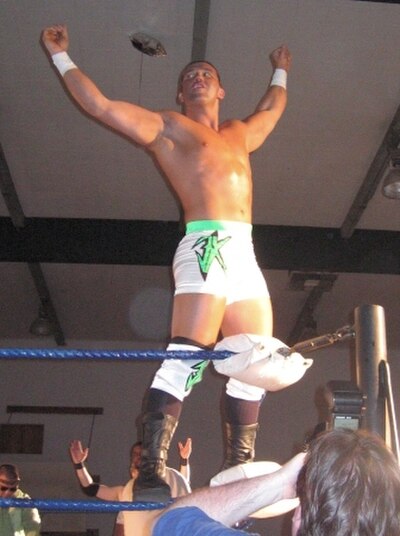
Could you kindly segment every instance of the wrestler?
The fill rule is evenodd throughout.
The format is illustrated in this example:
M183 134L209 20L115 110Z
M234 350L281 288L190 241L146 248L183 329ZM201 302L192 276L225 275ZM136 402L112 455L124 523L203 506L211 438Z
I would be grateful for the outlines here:
M219 106L225 95L218 71L212 64L202 60L192 62L183 69L179 77L177 101L182 108L181 112L173 110L152 111L131 103L108 99L88 77L76 66L68 55L69 41L66 26L54 25L43 30L42 40L69 93L86 113L128 137L151 154L164 173L181 204L188 232L178 249L174 264L177 289L174 298L170 350L196 350L213 347L219 336L228 337L242 334L271 336L273 323L271 303L265 283L261 282L262 275L255 265L251 234L252 200L252 177L249 155L261 146L281 117L287 102L286 83L291 57L287 46L280 46L269 55L273 71L270 83L253 113L243 120L233 119L219 123ZM170 495L169 489L163 479L169 446L179 420L183 400L194 384L200 381L206 364L200 360L182 363L178 361L164 363L156 375L148 394L142 419L143 451L139 475L135 482L134 495L136 500L167 501ZM233 388L230 380L226 397L226 427L228 435L226 465L232 465L253 459L259 409L265 390L235 381ZM237 271L244 287L236 287ZM221 278L227 281L219 288Z

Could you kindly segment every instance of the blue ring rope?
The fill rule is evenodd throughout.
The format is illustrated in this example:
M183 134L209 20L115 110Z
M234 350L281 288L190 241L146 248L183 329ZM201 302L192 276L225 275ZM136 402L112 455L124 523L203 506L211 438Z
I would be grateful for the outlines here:
M0 359L47 359L66 360L73 359L106 360L120 360L124 361L135 360L144 360L185 359L208 360L225 359L233 354L230 352L200 351L196 352L180 351L156 351L152 350L146 351L114 350L110 351L104 350L56 349L8 348L1 348L0 353ZM0 498L0 508L12 507L27 508L36 508L42 511L75 512L92 512L101 513L118 512L124 510L152 510L165 508L171 503L133 502L126 502L104 501L100 500L92 501L59 500L43 499L30 499Z
M38 499L0 498L0 508L16 507L19 508L36 508L41 511L76 512L114 513L125 510L136 511L162 509L174 502L172 500L167 503L147 502L131 502L103 501L98 499L91 501L67 500Z
M59 349L7 348L0 348L0 359L47 359L66 360L73 359L106 360L120 360L124 361L135 360L145 360L184 359L209 360L224 359L232 355L232 352L200 351L196 352L182 351L157 351L103 350ZM0 508L16 507L23 508L36 508L42 511L75 512L92 512L101 513L118 512L124 510L137 511L163 509L171 503L133 502L126 502L104 501L100 500L92 501L59 500L43 499L30 499L0 498Z
M194 352L184 351L168 351L146 350L142 351L132 350L94 350L72 349L44 349L22 348L0 348L0 359L44 359L67 360L73 359L96 360L121 360L123 361L136 360L142 361L147 360L162 360L169 359L192 360L215 360L224 359L232 355L232 352L222 351L207 351L203 350Z

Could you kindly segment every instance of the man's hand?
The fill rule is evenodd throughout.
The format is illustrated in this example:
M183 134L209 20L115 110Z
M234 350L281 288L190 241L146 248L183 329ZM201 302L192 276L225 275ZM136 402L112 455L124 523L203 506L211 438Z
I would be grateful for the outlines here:
M51 55L61 52L68 51L69 41L67 29L65 25L54 25L44 29L42 33L42 41L44 45L50 54Z
M270 59L272 66L274 70L278 68L285 69L283 70L289 71L291 64L291 55L289 50L286 45L282 45L273 51L270 55Z
M288 499L296 497L297 493L297 489L296 488L298 476L303 467L307 454L303 452L296 455L286 463L278 470L281 477L282 485L282 499Z
M184 459L188 460L191 454L192 450L192 439L188 437L185 443L179 442L178 443L178 447L180 455L181 458Z
M83 448L80 440L73 440L70 444L70 445L69 449L71 458L74 464L75 463L83 463L87 458L89 453L89 449L87 448Z

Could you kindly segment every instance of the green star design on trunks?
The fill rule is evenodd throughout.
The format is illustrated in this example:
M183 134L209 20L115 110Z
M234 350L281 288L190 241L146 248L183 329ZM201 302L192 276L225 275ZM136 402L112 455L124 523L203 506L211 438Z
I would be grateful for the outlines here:
M201 382L205 368L208 366L209 361L205 360L204 360L197 363L191 367L194 371L189 376L186 383L185 389L186 391L190 389L196 384Z
M192 249L198 248L195 251L199 266L200 271L204 280L206 279L211 266L215 259L216 259L224 271L226 270L226 266L220 250L224 245L227 242L232 238L228 237L218 241L218 231L214 231L212 234L206 237L199 238L192 247Z

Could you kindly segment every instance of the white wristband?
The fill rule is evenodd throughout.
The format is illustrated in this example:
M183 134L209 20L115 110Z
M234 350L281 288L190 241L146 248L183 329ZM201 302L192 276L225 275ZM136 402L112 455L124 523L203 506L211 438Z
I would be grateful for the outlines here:
M283 69L279 68L276 68L274 72L270 85L277 85L282 87L286 89L287 85L287 71Z
M61 52L54 54L52 57L53 62L55 66L62 76L69 70L77 68L77 67L72 61L67 53L68 52Z

